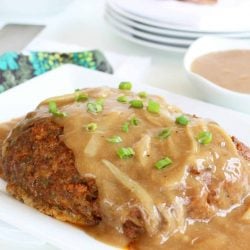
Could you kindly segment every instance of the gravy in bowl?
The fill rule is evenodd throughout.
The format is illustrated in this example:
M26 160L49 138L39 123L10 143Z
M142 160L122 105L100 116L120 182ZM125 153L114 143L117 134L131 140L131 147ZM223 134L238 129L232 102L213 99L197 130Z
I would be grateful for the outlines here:
M195 73L200 75L208 80L221 87L234 91L247 94L250 94L250 50L227 50L229 51L214 52L203 55L194 60L191 67L191 71Z

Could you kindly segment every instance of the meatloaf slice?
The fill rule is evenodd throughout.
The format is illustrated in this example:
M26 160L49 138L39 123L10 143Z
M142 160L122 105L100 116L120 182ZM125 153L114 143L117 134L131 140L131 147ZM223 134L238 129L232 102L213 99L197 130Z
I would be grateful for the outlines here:
M7 189L13 196L27 204L36 208L42 212L61 220L81 225L96 225L101 221L101 217L98 199L98 190L94 178L80 176L75 166L75 161L73 153L59 138L63 133L63 128L49 118L26 119L20 125L13 130L11 135L5 144L3 152L3 176L8 183ZM135 240L146 232L142 217L140 211L135 209L131 211L128 218L123 225L123 232L130 240ZM248 161L250 154L250 149L234 137L231 138L240 154ZM189 208L194 211L200 208L194 200ZM207 210L201 207L201 213ZM209 195L208 202L211 199ZM189 173L194 175L197 173Z
M94 178L84 177L80 176L75 166L73 152L59 139L63 132L63 128L58 125L49 118L40 118L38 119L27 119L17 127L13 131L11 135L4 146L3 155L3 177L8 182L7 189L13 196L27 204L32 206L44 213L60 220L82 225L95 225L99 223L101 219L98 202L98 190Z

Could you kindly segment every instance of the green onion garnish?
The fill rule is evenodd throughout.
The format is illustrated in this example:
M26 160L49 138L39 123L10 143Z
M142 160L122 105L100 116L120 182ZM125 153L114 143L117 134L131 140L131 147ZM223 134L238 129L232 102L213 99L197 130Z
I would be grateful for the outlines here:
M121 143L122 142L122 138L119 136L114 136L110 137L106 139L108 142L116 144L117 143Z
M138 126L139 122L139 121L136 117L132 117L129 121L124 123L122 126L122 131L126 133L128 133L129 130L129 126Z
M140 98L145 98L149 95L145 92L139 92L138 95Z
M160 139L164 139L168 138L171 134L171 130L167 128L165 129L163 129L158 135L158 136Z
M119 96L117 99L117 101L123 103L127 103L128 101L128 97L126 96Z
M122 90L131 90L132 88L132 84L129 82L121 82L119 85L119 89Z
M97 128L97 124L95 123L90 123L85 126L86 130L90 132L94 132Z
M176 123L181 125L186 126L189 122L189 120L187 116L183 115L180 116L176 118Z
M56 102L52 101L50 101L49 104L49 113L50 113L54 114L58 112L57 106Z
M87 100L88 100L88 94L80 91L78 88L75 92L75 101L78 102L83 102Z
M122 131L126 133L128 133L129 129L129 122L125 122L122 126Z
M139 120L135 117L134 117L130 119L129 122L130 125L137 126L139 124Z
M96 100L96 103L101 105L104 106L104 102L105 102L104 98L100 98Z
M124 148L126 147L123 147L118 149L117 153L120 159L125 159L132 158L135 154L134 150L130 147Z
M147 110L149 112L158 114L160 111L160 104L157 102L153 100L149 100Z
M64 112L62 112L58 110L56 102L52 101L50 101L49 104L49 114L50 112L53 116L60 117L64 117L68 115Z
M212 141L212 133L208 131L203 131L199 133L196 139L197 139L197 141L201 144L205 144L203 145L208 144Z
M102 101L98 100L100 101L97 100L96 102L91 102L87 103L87 111L90 113L97 113L102 112L103 108L103 99Z
M130 107L137 108L135 109L139 109L143 108L143 102L140 100L138 100L134 99L136 100L132 100L128 103L130 103Z
M155 166L155 168L159 169L159 170L164 168L170 165L171 163L172 165L172 160L168 157L166 157L162 159L157 162L156 162L154 166Z

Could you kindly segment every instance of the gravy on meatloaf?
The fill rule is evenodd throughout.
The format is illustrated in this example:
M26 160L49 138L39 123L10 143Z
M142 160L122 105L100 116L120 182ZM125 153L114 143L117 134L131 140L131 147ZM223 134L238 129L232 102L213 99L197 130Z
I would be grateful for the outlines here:
M35 118L51 116L48 112L48 104L52 99L56 102L60 111L66 113L66 117L54 117L54 121L64 127L64 133L61 139L74 152L76 168L82 176L92 176L96 178L102 215L102 222L96 226L83 229L94 237L107 243L121 247L128 246L133 249L247 249L249 245L250 233L250 200L246 198L248 194L249 161L240 156L233 142L226 132L215 123L195 116L185 115L188 123L176 122L183 113L175 107L168 104L158 96L150 96L140 99L135 93L107 88L82 89L89 98L86 102L75 102L74 94L61 97L52 98L41 103L35 113ZM130 218L137 226L137 221L131 216L131 212L134 208L139 209L143 218L143 222L140 226L146 229L131 243L124 234L124 225ZM125 96L129 100L142 100L145 108L133 108L127 103L117 102L118 96ZM121 147L126 148L130 147L134 153L126 159L119 158L117 153ZM160 113L151 112L146 108L150 99L160 105ZM88 104L100 102L103 108L101 112L88 112ZM210 132L213 138L207 143L200 141L200 133L205 131ZM166 166L155 167L161 159L170 160ZM119 136L122 140L116 143L110 139ZM95 129L91 130L88 125L95 123ZM161 136L167 128L169 136Z

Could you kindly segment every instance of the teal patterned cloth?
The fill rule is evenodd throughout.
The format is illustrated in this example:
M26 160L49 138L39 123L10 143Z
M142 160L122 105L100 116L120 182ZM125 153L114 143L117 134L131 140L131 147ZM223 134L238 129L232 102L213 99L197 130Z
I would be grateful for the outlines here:
M94 50L90 51L67 53L61 53L39 52L30 52L30 55L19 54L15 52L8 52L0 55L0 93L8 89L18 85L34 77L56 68L63 64L75 64L89 69L96 70L108 73L112 73L113 71L111 66L105 57L99 50Z

